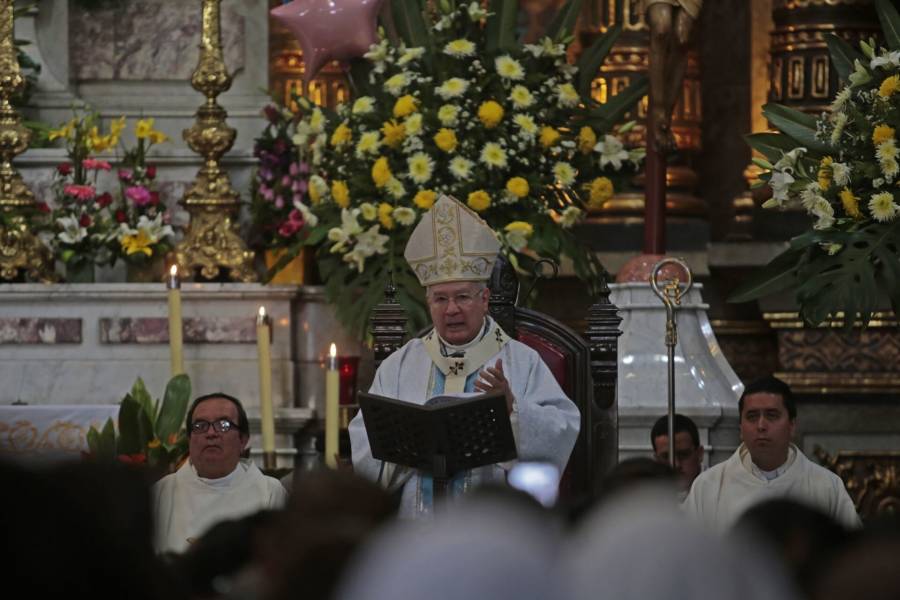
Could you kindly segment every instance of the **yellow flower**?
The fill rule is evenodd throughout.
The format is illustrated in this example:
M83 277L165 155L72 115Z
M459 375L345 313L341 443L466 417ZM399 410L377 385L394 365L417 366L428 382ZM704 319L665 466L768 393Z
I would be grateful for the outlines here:
M593 151L593 149L597 142L597 136L591 127L585 126L580 129L578 137L578 148L581 153L588 154Z
M845 211L850 217L857 219L862 217L861 213L859 210L859 199L853 194L849 188L844 187L839 195Z
M486 128L491 129L496 127L501 121L504 115L504 111L501 105L495 101L490 100L481 104L478 110L478 117Z
M411 114L417 110L418 101L411 95L405 95L397 99L393 109L393 115L397 118L401 118Z
M380 188L385 186L393 177L388 161L387 157L381 157L375 161L371 171L372 179L376 186Z
M560 133L552 127L545 126L541 128L540 139L541 144L546 148L550 148L558 142L560 138Z
M310 177L308 191L311 201L315 204L319 203L328 190L328 187L322 176L315 175Z
M124 115L120 117L112 120L110 124L110 132L109 137L111 141L109 145L113 146L117 145L122 132L126 129L126 119Z
M356 157L361 157L368 153L376 153L381 143L379 131L369 131L362 134L355 150Z
M147 443L147 447L152 449L157 448L161 446L161 442L158 438L154 438L154 439L150 441Z
M351 110L352 114L367 114L373 111L375 102L374 98L368 96L364 96L357 99L353 104Z
M570 186L575 182L575 178L577 174L574 168L569 163L562 161L555 163L552 170L557 181L564 186Z
M831 166L833 162L832 157L826 156L821 160L817 176L818 184L821 190L826 190L831 186L832 170Z
M504 168L508 165L506 152L501 145L495 142L489 142L484 145L480 155L480 161L484 163L489 169L498 168Z
M524 198L529 194L530 188L527 180L521 177L514 177L509 179L506 185L506 188L510 193L519 198Z
M422 114L418 113L411 115L405 119L404 124L405 134L410 137L418 135L422 129Z
M342 208L347 208L350 203L350 198L348 186L344 181L337 180L332 183L331 192L335 203Z
M378 217L382 227L389 230L394 228L395 224L392 216L393 210L393 205L383 202L378 205Z
M149 134L148 139L153 144L157 144L162 143L168 140L168 136L164 133L160 131L156 130L152 130Z
M148 256L152 256L153 252L150 246L152 242L145 230L141 229L136 235L127 235L123 236L120 242L127 255L139 253L143 253Z
M58 138L68 139L73 139L77 122L74 118L58 129L50 130L48 134L48 139L52 141Z
M377 210L375 206L368 202L365 202L360 205L361 214L364 220L370 221L374 220L377 216Z
M885 79L880 86L878 93L882 98L889 98L894 94L900 90L900 76L896 74Z
M886 141L894 138L895 130L891 127L885 124L880 124L874 128L872 136L872 141L876 146Z
M589 191L589 206L592 208L599 208L605 202L613 196L614 188L611 180L605 177L598 177L586 186Z
M435 144L443 151L448 153L452 152L456 149L458 142L454 131L442 127L434 137Z
M423 210L429 210L433 205L436 198L436 193L431 190L421 190L414 197L413 201L416 206Z
M521 221L514 221L507 224L504 228L504 231L512 233L512 232L519 233L527 237L533 234L533 226L527 222Z
M340 146L348 143L352 141L352 131L348 126L346 121L344 121L335 129L331 137L330 142L332 146Z
M97 127L95 126L88 131L88 142L93 152L102 152L110 147L110 138L106 136L101 136Z
M408 85L408 81L404 73L399 73L389 78L382 87L389 93L396 96L399 96L405 86Z
M469 194L467 200L467 205L477 212L481 212L487 209L491 204L491 198L484 190L479 190Z
M384 143L394 149L402 143L406 135L406 127L402 124L398 124L395 120L384 122L381 131L384 137Z
M152 118L141 119L136 123L135 130L135 136L139 139L144 139L148 138L153 130L154 118L150 117Z
M528 115L518 114L513 117L514 123L519 127L522 133L531 138L537 133L538 129L532 117Z

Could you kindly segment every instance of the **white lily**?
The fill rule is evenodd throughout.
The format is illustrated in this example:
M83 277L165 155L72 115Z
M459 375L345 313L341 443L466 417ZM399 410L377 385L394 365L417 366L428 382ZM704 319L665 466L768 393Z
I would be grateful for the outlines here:
M611 163L616 170L620 169L622 165L622 161L629 159L629 153L624 149L624 145L619 139L612 135L606 134L603 139L594 146L594 151L600 153L600 166L603 167Z
M59 217L56 222L63 230L57 234L59 238L62 242L69 244L76 244L85 238L88 234L87 229L79 225L79 220L74 217Z

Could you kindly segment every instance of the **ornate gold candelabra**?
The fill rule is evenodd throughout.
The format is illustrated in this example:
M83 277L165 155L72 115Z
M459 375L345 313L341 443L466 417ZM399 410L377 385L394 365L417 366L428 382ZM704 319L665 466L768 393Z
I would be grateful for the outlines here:
M0 280L12 280L18 277L20 270L25 270L29 278L46 282L54 280L52 254L31 231L26 216L27 212L34 209L34 197L12 164L13 158L26 150L30 139L30 131L22 125L20 117L10 103L10 99L20 92L25 84L18 63L14 45L14 0L0 0Z
M192 87L206 96L206 102L197 111L195 125L183 131L183 138L192 150L203 156L204 163L181 203L192 217L184 239L176 248L176 260L180 268L191 274L198 267L203 278L213 279L218 276L221 268L227 268L230 279L246 282L257 280L253 265L254 253L247 248L237 232L238 193L232 188L228 174L220 167L219 160L233 145L237 131L226 124L227 113L216 101L217 96L231 88L231 78L226 71L221 44L220 25L220 0L202 0L202 27L199 62L191 78Z

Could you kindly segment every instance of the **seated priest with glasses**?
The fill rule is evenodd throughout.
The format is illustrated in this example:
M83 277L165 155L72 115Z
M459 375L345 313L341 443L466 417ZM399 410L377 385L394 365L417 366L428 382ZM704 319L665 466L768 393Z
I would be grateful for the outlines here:
M478 215L454 199L443 195L422 218L410 237L404 256L426 291L426 301L434 328L422 338L414 338L387 358L378 369L369 392L422 405L437 395L463 396L488 392L504 392L520 461L552 462L562 474L579 433L580 417L577 407L565 394L536 351L513 339L488 314L490 291L486 286L500 247L494 232ZM354 471L401 493L400 516L413 517L432 513L434 490L433 479L427 474L373 459L362 414L358 414L349 425ZM459 495L482 483L502 483L511 464L494 464L458 474L447 486L448 496Z
M288 493L278 480L264 475L251 460L241 458L249 440L249 425L245 410L237 398L220 393L198 397L188 410L186 422L189 438L189 458L177 471L164 477L153 486L152 492L155 514L155 542L157 553L183 553L192 542L220 521L239 518L265 509L282 508Z

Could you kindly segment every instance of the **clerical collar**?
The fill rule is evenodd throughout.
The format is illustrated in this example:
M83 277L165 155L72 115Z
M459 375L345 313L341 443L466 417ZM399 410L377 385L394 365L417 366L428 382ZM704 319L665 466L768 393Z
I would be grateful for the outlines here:
M226 488L230 486L238 476L239 471L243 470L245 466L241 460L232 472L225 476L220 478L206 478L199 476L192 462L191 467L199 480L205 484L215 488Z
M786 460L782 465L775 469L770 471L765 471L759 468L753 461L748 449L744 445L741 455L742 464L757 478L764 481L771 481L781 476L786 473L796 458L797 451L795 447L791 444L788 449L788 455Z
M476 336L470 341L461 345L454 345L447 342L435 331L440 342L441 354L448 357L455 356L463 356L465 351L479 343L490 330L493 322L490 316L485 316L484 323L480 334Z

